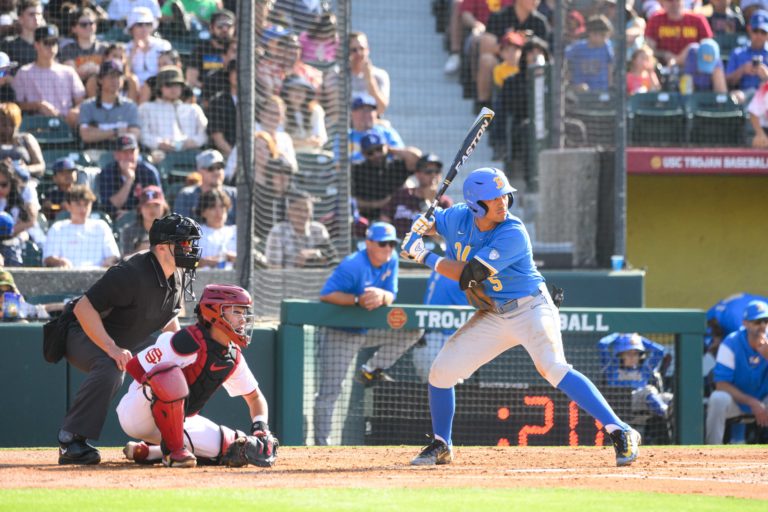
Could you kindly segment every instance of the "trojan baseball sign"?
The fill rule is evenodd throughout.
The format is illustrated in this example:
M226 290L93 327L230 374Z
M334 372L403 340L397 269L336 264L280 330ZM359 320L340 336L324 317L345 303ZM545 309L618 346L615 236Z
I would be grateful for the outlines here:
M417 310L415 312L418 322L418 328L427 329L456 329L462 326L475 311L463 310L451 311ZM603 314L599 313L566 313L560 312L561 331L580 332L610 332L610 326L605 323Z

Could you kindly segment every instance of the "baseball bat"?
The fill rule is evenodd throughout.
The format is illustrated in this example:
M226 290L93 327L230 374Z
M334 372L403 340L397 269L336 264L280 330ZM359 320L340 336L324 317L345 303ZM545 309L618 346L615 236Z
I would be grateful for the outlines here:
M439 201L457 175L462 166L474 151L480 139L493 119L495 114L491 109L484 107L474 121L452 163L435 198L425 214L427 218L432 215Z

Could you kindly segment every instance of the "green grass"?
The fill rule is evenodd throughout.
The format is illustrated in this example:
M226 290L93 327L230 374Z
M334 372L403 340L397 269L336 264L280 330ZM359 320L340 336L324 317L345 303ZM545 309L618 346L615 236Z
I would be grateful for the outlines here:
M641 511L646 512L731 512L765 512L766 501L729 498L649 493L626 493L571 489L488 489L466 488L440 489L367 489L211 489L177 490L51 490L17 489L0 491L0 511L37 511L77 512L104 511L203 511L207 512L230 511L303 511L312 512L369 510L377 512L413 511L424 512L512 512L516 511L549 512L608 510L615 512ZM253 485L258 488L258 478L254 478Z

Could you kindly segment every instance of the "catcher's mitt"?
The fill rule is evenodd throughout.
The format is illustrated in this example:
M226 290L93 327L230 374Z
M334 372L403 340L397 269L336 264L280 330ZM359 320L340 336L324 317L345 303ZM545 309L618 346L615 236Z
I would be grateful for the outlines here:
M267 433L261 436L245 436L237 438L229 447L221 460L221 463L230 467L241 467L247 464L252 464L261 467L273 467L277 456L278 440L271 433Z

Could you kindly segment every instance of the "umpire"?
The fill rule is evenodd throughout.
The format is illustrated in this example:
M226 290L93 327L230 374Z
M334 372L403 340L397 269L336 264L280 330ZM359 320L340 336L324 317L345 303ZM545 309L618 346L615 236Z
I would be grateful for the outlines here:
M66 358L74 366L87 374L77 393L58 434L60 446L59 464L98 464L101 460L99 450L86 441L100 437L110 404L123 382L125 366L132 356L151 342L150 336L157 330L176 332L180 327L177 315L181 308L183 292L191 290L191 283L201 253L197 246L200 236L200 227L194 220L174 213L154 221L149 233L150 249L112 267L78 299L73 311L74 317L68 327L66 339Z

